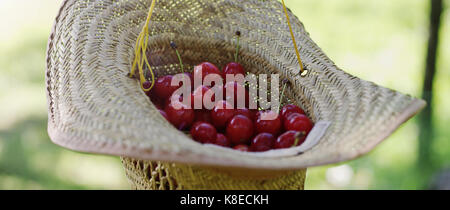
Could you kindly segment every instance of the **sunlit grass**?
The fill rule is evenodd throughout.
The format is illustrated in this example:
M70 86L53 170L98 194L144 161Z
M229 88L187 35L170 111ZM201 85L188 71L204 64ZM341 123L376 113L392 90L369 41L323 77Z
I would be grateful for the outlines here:
M304 23L311 36L335 63L346 71L359 77L376 83L417 97L421 97L421 92L426 49L428 22L428 1L380 1L376 0L360 1L347 1L337 0L315 1L299 0L297 1L287 1L292 10ZM416 171L415 164L417 157L417 140L418 129L414 121L410 121L370 154L357 160L349 162L355 172L352 183L344 188L349 189L415 189L420 188L428 181L419 175L420 171ZM449 63L448 59L442 59L450 56L449 40L449 11L445 15L440 56L439 75L436 82L436 100L434 104L437 124L436 128L437 132L435 143L436 160L441 167L448 166L450 157L449 134L445 128L450 122L450 109L445 105L449 103L448 92L450 90ZM327 182L324 177L328 166L309 168L307 183L307 189L338 189Z

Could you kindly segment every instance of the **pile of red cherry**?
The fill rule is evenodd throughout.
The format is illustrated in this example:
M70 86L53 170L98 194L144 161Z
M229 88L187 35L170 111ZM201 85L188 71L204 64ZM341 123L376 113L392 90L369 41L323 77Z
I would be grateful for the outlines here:
M172 101L172 95L181 86L170 86L174 75L169 75L158 78L154 86L147 94L163 116L173 125L180 130L185 131L189 131L193 139L204 144L213 144L242 151L261 152L273 149L280 149L294 147L302 144L313 127L311 120L306 116L304 111L296 105L290 104L283 106L279 114L273 111L260 111L247 108L239 109L234 109L227 99L218 102L214 108L210 110L204 108L200 110L194 109L178 101ZM184 76L188 77L191 81L193 91L191 97L193 103L195 98L200 97L205 97L205 93L212 88L205 86L193 87L193 77L204 79L208 74L218 74L223 80L227 74L235 75L239 74L246 75L244 68L238 63L234 62L227 64L221 72L213 63L205 62L197 66L192 73L180 73ZM239 97L236 91L240 83L234 82L225 82L223 89L225 98L227 89L231 88L235 89L234 102ZM267 114L274 115L274 120L266 120L262 116ZM248 89L245 89L246 107L249 107ZM152 84L146 81L143 88L149 88ZM175 109L174 104L178 105L182 109ZM211 101L215 101L213 95Z

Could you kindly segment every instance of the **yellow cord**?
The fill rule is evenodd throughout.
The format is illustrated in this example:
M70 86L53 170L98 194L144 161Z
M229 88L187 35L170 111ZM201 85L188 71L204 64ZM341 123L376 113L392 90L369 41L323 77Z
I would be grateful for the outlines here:
M134 59L130 75L130 77L134 77L136 72L136 67L138 68L141 87L144 91L149 91L153 88L155 81L155 76L147 58L146 53L148 44L149 34L149 26L154 9L156 4L156 0L152 0L151 6L149 10L146 22L144 26L137 39L135 47L135 59ZM302 75L305 70L302 62L293 31L290 21L288 13L284 0L282 0L283 7L285 12L286 16L287 23L289 27L293 43L297 57L300 67L300 72ZM147 66L151 74L152 79L151 86L147 90L143 85L146 81L143 68L145 64Z
M282 2L283 6L287 21L287 23L289 27L293 43L296 53L297 57L300 67L300 73L302 74L304 70L303 62L302 61L300 56L300 52L299 52L295 38L292 27L290 21L288 13L284 0L282 0Z
M149 26L151 19L152 14L156 4L156 0L152 0L151 7L150 7L146 22L144 26L137 39L135 47L135 58L132 67L130 75L130 77L134 77L136 68L137 67L139 72L139 76L141 87L144 91L149 91L153 88L155 81L155 76L147 58L146 53L148 44L149 34ZM147 81L144 75L144 71L143 68L145 64L148 67L151 74L152 80L151 85L148 89L144 88L143 84Z

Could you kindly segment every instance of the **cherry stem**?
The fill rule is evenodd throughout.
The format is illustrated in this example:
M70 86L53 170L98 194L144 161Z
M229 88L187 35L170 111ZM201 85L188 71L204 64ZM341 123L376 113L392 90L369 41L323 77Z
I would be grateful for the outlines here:
M241 35L240 31L237 31L236 34L237 38L236 47L235 60L236 64L238 62L238 58L240 46L240 35Z
M295 141L293 145L291 146L294 147L298 146L300 139L301 138L305 136L306 135L305 132L298 132L300 133L296 134L295 139Z
M170 43L171 46L175 51L179 60L180 64L180 66L182 73L186 73L184 71L184 67L181 56L179 52L175 43L173 42Z

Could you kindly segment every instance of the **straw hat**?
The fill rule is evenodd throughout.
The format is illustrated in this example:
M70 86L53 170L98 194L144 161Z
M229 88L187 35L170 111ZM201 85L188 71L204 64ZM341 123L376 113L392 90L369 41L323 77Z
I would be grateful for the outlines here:
M336 66L311 39L300 21L289 12L302 59L309 72L305 77L299 75L299 67L281 5L277 0L214 0L161 0L157 3L150 26L149 53L150 63L158 75L173 74L179 69L177 56L170 47L170 41L176 42L186 65L190 68L203 61L210 61L220 66L233 59L234 47L234 34L236 30L242 31L240 59L245 68L254 73L277 73L292 83L286 94L290 101L303 107L314 122L330 122L329 126L318 139L318 143L301 153L280 152L266 155L240 152L225 148L199 144L169 124L145 95L136 80L127 77L133 61L136 40L144 24L150 4L150 0L64 0L48 43L46 80L48 101L48 131L51 138L56 144L76 151L123 156L144 160L218 167L281 170L297 169L349 160L367 153L425 106L425 102L349 75Z

